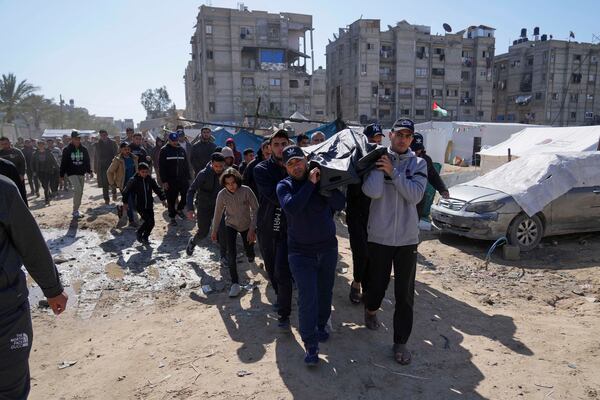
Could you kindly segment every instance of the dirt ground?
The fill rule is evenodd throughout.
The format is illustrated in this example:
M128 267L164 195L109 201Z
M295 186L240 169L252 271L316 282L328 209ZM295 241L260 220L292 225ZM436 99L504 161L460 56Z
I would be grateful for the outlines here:
M32 209L45 234L71 298L67 311L57 318L39 304L39 290L32 284L33 349L30 360L32 377L31 399L488 399L600 399L600 234L547 238L541 247L516 262L504 262L497 253L485 269L485 254L491 244L427 232L422 235L416 286L415 324L410 343L413 354L412 365L402 367L391 358L393 282L379 314L385 328L375 333L364 328L362 306L351 305L347 295L352 278L351 253L343 220L338 225L340 259L334 292L331 340L320 347L323 361L314 371L305 368L294 308L292 335L277 331L276 315L272 310L273 294L259 260L255 266L242 261L238 269L246 287L239 298L228 298L228 273L219 267L216 247L208 242L191 257L185 256L185 243L195 227L190 221L173 228L166 225L163 206L156 203L157 225L151 237L151 249L136 245L134 229L117 229L114 206L105 206L95 182L86 184L82 210L86 217L77 224L70 224L71 199L67 193L47 208L40 199L30 198Z

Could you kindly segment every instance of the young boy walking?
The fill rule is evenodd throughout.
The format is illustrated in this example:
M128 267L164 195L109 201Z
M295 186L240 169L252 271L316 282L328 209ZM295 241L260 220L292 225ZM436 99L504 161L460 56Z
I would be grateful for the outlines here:
M145 163L140 163L138 167L138 171L127 183L123 191L123 206L125 213L128 206L129 194L133 194L136 202L136 209L142 218L143 222L137 231L137 240L145 245L149 245L149 236L155 224L153 205L153 191L157 195L166 207L166 196L156 182L150 175L149 166Z
M241 236L244 248L249 262L253 263L255 258L254 245L256 238L256 218L258 207L258 202L252 190L247 186L242 186L242 177L236 169L228 168L223 173L220 178L223 189L218 193L212 225L211 240L216 241L221 219L225 212L225 228L228 266L230 271L232 283L229 294L230 297L237 297L241 290L237 271L236 256L236 243L238 232Z

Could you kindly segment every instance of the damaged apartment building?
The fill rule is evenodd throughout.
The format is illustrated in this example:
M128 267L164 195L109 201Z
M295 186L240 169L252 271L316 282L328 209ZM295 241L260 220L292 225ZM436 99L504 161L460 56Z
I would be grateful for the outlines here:
M600 101L596 101L600 93L600 87L597 83L598 75L598 64L600 60L600 44L574 42L574 33L569 40L555 40L552 35L544 34L540 35L540 29L535 27L532 36L528 36L526 27L522 29L519 39L515 40L506 53L495 57L494 64L494 103L493 112L494 120L500 122L514 122L560 126L600 124Z
M492 71L495 46L494 28L481 25L473 26L459 32L431 35L431 27L411 24L403 20L382 33L379 19L360 19L343 29L331 40L326 49L327 97L327 114L362 123L377 121L388 127L398 117L409 117L420 123L434 119L470 121L490 121L492 116ZM434 101L442 108L448 111L447 117L433 116L432 107Z
M259 96L261 100L260 114L286 117L297 111L308 117L324 115L325 105L324 97L325 83L320 70L316 75L315 84L322 87L312 88L314 67L312 16L292 13L271 13L260 11L250 11L241 3L239 9L231 9L201 6L197 19L196 30L191 39L191 58L185 71L186 117L206 121L242 121L245 115L255 114ZM316 101L317 106L313 108L312 95L322 96L324 100Z

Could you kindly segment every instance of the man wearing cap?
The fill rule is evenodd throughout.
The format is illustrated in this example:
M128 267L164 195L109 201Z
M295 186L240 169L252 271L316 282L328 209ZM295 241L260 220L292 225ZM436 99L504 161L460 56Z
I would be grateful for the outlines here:
M395 310L394 315L394 341L393 352L395 360L404 365L411 363L411 354L406 345L412 331L413 317L414 290L419 233L416 206L423 196L427 182L427 166L425 160L417 157L410 149L414 131L414 123L408 119L400 119L395 122L389 135L391 144L387 152L376 163L376 169L368 173L362 187L365 194L371 198L368 222L368 244L369 266L365 273L366 291L364 295L365 309L365 324L368 329L377 330L379 326L377 311L380 307L389 283L392 265L394 269Z
M289 265L298 289L299 330L306 349L304 362L310 366L318 364L319 342L325 342L329 337L326 327L331 313L332 297L338 253L334 213L343 209L345 202L343 194L337 189L332 190L330 196L326 197L319 193L320 172L318 168L308 169L308 163L300 146L287 146L282 153L288 176L277 184L278 199L286 215L288 243L288 255Z
M359 304L362 300L361 288L364 293L365 289L364 275L368 265L367 230L369 214L370 198L363 193L361 183L348 185L347 192L346 219L348 229L350 245L352 249L353 271L353 279L350 290L349 299L354 304ZM367 138L369 143L376 145L380 144L383 137L382 125L376 124L366 126L363 132Z
M85 147L81 145L81 137L78 131L73 130L71 134L71 143L63 149L60 167L60 178L62 183L66 175L73 188L73 218L77 219L82 217L79 212L84 188L85 176L86 173L92 175L89 153Z
M243 184L251 188L259 200L260 204L260 199L258 193L258 191L254 177L254 170L256 166L261 162L265 160L270 158L271 154L270 138L263 139L263 141L259 150L258 150L256 158L251 161L245 169L243 173Z
M103 129L99 131L99 140L96 144L96 167L97 181L99 186L102 187L103 197L105 204L110 204L109 189L110 185L107 176L107 171L113 159L117 154L118 150L115 142L109 138L106 130ZM116 188L112 186L113 201L116 201Z
M440 194L445 199L449 198L449 192L441 177L435 168L432 159L426 154L423 137L420 133L415 133L411 145L411 149L416 155L416 156L425 160L427 164L427 169L428 183L434 187ZM425 217L424 212L426 198L425 197L418 203L417 208L419 218Z
M208 126L204 126L201 130L200 135L200 140L194 144L191 149L190 159L195 175L196 175L207 166L211 159L211 155L216 151L216 146L212 140L211 130Z
M290 321L292 294L292 279L288 259L286 219L282 209L276 192L277 184L288 175L283 162L283 149L289 145L289 139L288 132L284 130L279 130L271 136L270 142L272 153L270 158L259 163L254 169L254 177L259 196L259 208L257 212L257 233L259 244L265 267L274 290L277 295L277 307L279 316L278 327L284 331L290 331Z
M190 170L185 150L179 145L179 134L176 132L171 132L168 137L169 141L160 151L159 160L159 173L167 198L169 218L170 217L170 226L177 226L175 216L179 215L181 219L185 219L185 215L183 211L186 205L186 198L189 185L190 175ZM176 201L179 196L179 202Z
M323 143L326 139L324 134L320 131L315 131L311 136L311 143L309 144L313 145Z

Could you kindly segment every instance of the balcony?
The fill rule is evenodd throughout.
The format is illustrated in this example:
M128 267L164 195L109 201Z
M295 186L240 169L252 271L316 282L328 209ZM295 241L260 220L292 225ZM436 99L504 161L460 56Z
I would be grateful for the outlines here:
M383 104L394 103L395 101L395 94L390 94L392 95L380 95L379 98L379 103Z
M473 63L473 57L462 57L462 66L467 67L472 67Z
M462 97L460 101L461 103L461 105L465 105L469 106L473 104L473 99L469 97Z

